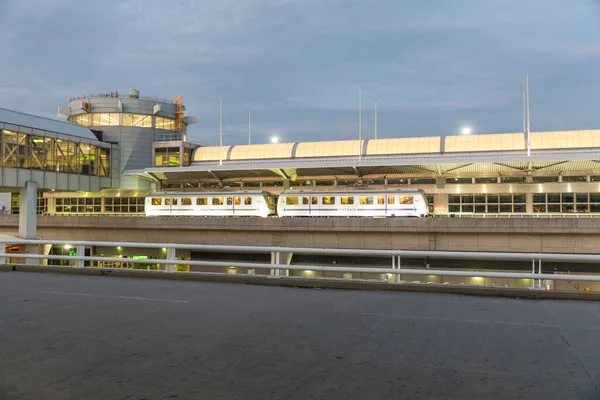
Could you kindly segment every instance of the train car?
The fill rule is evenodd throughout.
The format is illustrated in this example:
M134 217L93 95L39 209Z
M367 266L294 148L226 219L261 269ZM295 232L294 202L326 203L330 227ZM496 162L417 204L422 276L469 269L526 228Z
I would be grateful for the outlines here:
M266 217L276 214L276 206L274 197L269 192L259 191L242 191L238 192L221 192L171 193L167 192L151 194L145 198L145 208L146 216L207 216L230 217L234 216L245 217Z
M423 191L417 190L356 190L322 191L287 190L278 197L277 212L280 217L426 217L428 213L428 206L426 197Z

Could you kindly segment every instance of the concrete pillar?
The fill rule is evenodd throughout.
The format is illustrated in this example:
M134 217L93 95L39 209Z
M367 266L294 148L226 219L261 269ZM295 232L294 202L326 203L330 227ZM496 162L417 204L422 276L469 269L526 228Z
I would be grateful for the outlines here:
M76 250L76 256L85 256L85 245L77 245ZM75 266L81 268L83 268L85 265L85 261L83 260L76 260Z
M167 249L167 260L175 260L177 259L176 254L176 248L170 247L168 248ZM167 264L165 270L165 272L175 272L176 268L176 264Z
M533 193L526 193L526 212L529 213L533 213Z
M34 181L27 181L25 188L20 189L19 223L19 237L26 239L37 239L36 224L37 200L37 194L38 184Z
M283 186L284 190L289 190L290 188L290 180L286 179L283 182Z
M441 189L445 187L445 183L446 181L445 177L441 176L437 177L436 178L436 187Z
M444 193L437 193L435 194L434 195L434 213L436 214L440 214L447 213L448 211L448 194Z

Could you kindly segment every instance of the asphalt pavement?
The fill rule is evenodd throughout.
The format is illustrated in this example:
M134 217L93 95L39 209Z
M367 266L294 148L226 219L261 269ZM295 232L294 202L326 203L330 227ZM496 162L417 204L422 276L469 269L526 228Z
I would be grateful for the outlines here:
M524 399L600 399L600 304L595 302L525 300L423 293L306 289L222 283L12 272L0 272L0 400L138 399Z

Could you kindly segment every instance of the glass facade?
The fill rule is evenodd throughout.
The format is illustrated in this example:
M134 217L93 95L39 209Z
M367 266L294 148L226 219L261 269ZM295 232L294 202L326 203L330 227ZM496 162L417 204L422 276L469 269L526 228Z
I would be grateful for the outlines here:
M600 213L600 193L537 193L533 195L533 213Z
M55 198L55 214L74 213L80 214L85 213L116 213L120 214L127 213L144 213L144 197L108 197L104 198L96 197L81 197L77 198Z
M180 166L180 147L169 147L167 148L155 148L155 159L154 166L159 167L163 167Z
M455 213L526 213L526 194L450 194L448 197L448 212Z
M96 146L91 144L27 134L4 130L0 130L0 167L12 168L33 169L89 175L107 177L109 176L109 149Z
M88 127L92 126L126 126L150 128L154 127L157 129L172 131L176 131L176 120L171 118L161 117L155 117L153 122L153 116L151 115L124 113L92 113L88 114L81 114L70 117L70 122Z

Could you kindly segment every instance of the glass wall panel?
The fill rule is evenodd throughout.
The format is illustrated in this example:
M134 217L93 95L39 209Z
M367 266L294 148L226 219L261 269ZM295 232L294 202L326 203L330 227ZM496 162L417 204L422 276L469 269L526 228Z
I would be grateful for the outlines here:
M123 125L126 126L144 127L151 128L152 126L152 116L147 115L135 114L123 114Z
M175 120L173 119L161 117L156 117L156 123L155 125L156 129L170 130L173 131L175 130Z

